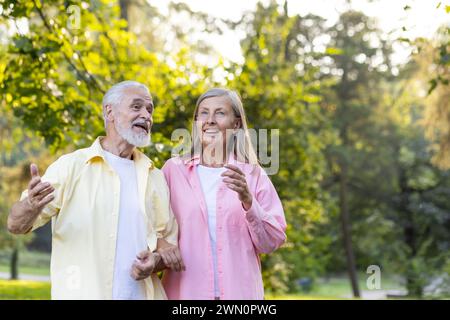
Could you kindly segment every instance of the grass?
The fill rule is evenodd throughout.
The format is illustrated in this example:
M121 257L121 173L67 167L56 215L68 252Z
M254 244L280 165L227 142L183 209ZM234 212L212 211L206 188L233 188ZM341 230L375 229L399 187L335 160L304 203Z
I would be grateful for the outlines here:
M0 280L0 300L50 300L50 283L46 282L41 282L18 280Z
M339 297L343 298L352 296L352 292L350 282L346 275L334 275L334 276L327 278L318 279L315 285L308 295L319 296L325 296ZM390 275L382 275L381 280L381 286L380 290L400 290L405 289L398 277ZM368 275L364 273L358 275L358 279L359 285L361 291L368 290L366 287L366 283Z
M45 268L31 267L22 266L20 267L19 268L19 275L22 274L34 275L43 276L49 276L50 272L49 268ZM10 273L10 266L0 265L0 272Z
M0 300L46 300L50 299L50 283L46 282L27 281L19 280L0 280ZM323 300L336 299L335 297L302 295L267 295L266 300Z

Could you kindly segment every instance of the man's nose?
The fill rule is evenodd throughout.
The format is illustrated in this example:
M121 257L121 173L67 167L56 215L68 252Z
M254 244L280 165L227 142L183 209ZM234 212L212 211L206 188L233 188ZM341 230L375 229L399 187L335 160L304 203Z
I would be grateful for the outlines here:
M152 113L150 113L147 109L143 108L142 107L141 116L141 117L145 119L145 120L149 120L150 121L152 117Z
M213 114L209 114L206 122L209 124L212 124L210 123L214 124L216 120L215 119L215 115Z

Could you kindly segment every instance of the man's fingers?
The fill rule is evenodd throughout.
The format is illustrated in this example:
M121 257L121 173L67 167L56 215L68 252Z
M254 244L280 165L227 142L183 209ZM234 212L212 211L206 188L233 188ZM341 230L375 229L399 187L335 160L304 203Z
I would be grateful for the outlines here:
M145 265L144 267L142 263L138 261L139 262L135 262L134 267L138 272L142 272L145 271Z
M48 182L44 182L39 184L31 190L28 194L32 197L38 197L48 190L48 189L52 189L54 190L53 186L49 183Z
M141 252L136 256L141 260L146 260L144 259L148 258L149 254L150 253L146 250Z
M30 190L29 191L29 196L33 197L37 196L40 192L47 188L51 186L50 183L46 182L43 182L38 184Z
M149 267L141 266L143 265L139 262L135 262L132 267L131 274L132 277L136 280L142 280L150 276L152 271L153 270L149 270Z
M32 163L30 166L30 170L31 176L32 178L37 177L39 177L39 174L37 165Z
M28 187L28 189L29 191L36 187L41 181L41 178L39 177L33 177L30 181Z
M144 272L142 271L140 266L136 263L137 262L133 263L131 271L131 276L136 280L141 280L143 276Z
M50 194L45 197L45 198L38 202L38 207L40 208L45 206L49 203L54 200L54 194Z
M147 275L154 271L155 265L155 259L151 259L151 258L144 261L137 260L136 263L136 267L139 271L139 272L143 273Z
M131 277L136 280L138 280L139 276L137 271L136 268L133 267L130 273Z
M43 190L38 194L34 196L34 199L38 200L36 201L41 201L43 199L48 195L54 192L54 188L53 187L49 187Z

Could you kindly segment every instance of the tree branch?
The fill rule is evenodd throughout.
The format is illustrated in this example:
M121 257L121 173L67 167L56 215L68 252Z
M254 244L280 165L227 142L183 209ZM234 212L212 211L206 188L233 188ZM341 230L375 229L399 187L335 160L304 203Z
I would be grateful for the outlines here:
M84 70L85 74L82 73L73 62L69 56L63 51L62 52L62 53L65 59L69 64L75 71L81 79L83 79L86 83L91 84L92 84L104 95L105 91L101 86L96 79L86 68L82 60L82 59L81 55L77 52L80 62ZM36 0L33 0L34 7L35 7L39 15L45 26L50 32L50 33L55 34L54 30L48 22L43 12L38 6L36 2Z

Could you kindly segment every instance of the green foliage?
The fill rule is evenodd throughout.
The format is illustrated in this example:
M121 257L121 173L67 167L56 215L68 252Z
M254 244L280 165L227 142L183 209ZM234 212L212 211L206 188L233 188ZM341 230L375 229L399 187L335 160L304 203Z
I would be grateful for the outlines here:
M175 126L181 124L178 119L183 119L192 110L184 106L191 106L193 100L205 87L203 78L207 77L207 69L189 61L189 51L183 48L172 55L161 57L145 48L134 34L125 30L126 22L118 19L119 13L116 1L104 1L93 6L81 1L54 1L42 3L25 1L7 1L4 5L5 10L2 14L5 19L28 17L30 31L25 34L17 34L12 39L8 51L7 59L3 62L4 74L1 84L3 98L14 111L14 115L23 121L27 127L43 136L47 144L55 150L68 146L72 148L89 145L95 137L104 132L101 105L102 94L113 84L124 79L133 79L147 84L153 95L157 107L155 113L155 130L165 136ZM80 17L81 25L80 29L67 28L70 17L66 12L69 5L77 5L82 8ZM166 117L174 121L172 126L158 126Z
M321 33L323 20L315 16L290 16L273 1L266 7L259 3L244 27L249 35L241 42L245 60L242 66L231 65L227 70L229 74L237 75L228 81L228 85L241 93L248 118L254 129L279 129L280 149L268 148L275 157L279 157L279 172L271 177L282 200L288 225L287 233L288 241L283 248L272 254L263 257L264 280L267 289L276 292L297 291L296 280L305 276L315 276L321 273L329 257L326 253L329 242L329 236L320 233L319 228L327 221L329 213L333 208L329 203L328 195L320 190L320 185L326 165L323 153L325 146L333 141L334 137L322 114L320 103L324 84L318 79L319 71L315 64L323 55L317 52L301 52L300 48L311 47ZM308 27L317 22L314 28Z
M286 2L282 7L276 1L260 4L238 22L224 21L193 10L183 4L171 4L169 16L164 16L145 1L135 0L130 8L128 21L121 19L118 1L108 0L85 2L79 0L25 1L1 0L0 25L10 29L26 18L29 30L9 36L5 32L0 47L0 145L2 149L0 175L0 228L5 231L6 215L12 203L26 186L29 160L37 160L42 171L57 154L90 145L95 137L104 133L101 105L102 95L113 83L131 78L149 86L156 105L152 138L153 145L144 151L160 166L170 155L172 131L178 128L190 128L195 101L208 87L224 85L236 90L241 94L251 127L261 129L279 129L279 171L271 177L282 200L288 224L288 241L279 251L262 257L264 282L268 293L294 292L299 289L295 281L305 277L316 279L326 273L342 271L345 267L339 216L339 179L345 171L353 241L359 270L376 263L384 270L397 272L404 276L411 294L419 297L430 280L448 272L449 224L449 175L432 165L430 147L419 124L423 116L424 99L419 92L428 90L428 74L421 73L436 59L439 71L432 94L439 94L439 110L437 118L447 120L448 100L445 78L448 68L448 29L441 46L433 46L434 55L422 56L402 68L399 75L393 74L389 57L392 51L391 45L367 16L351 10L342 14L335 25L327 27L323 18L313 15L289 15ZM199 63L198 57L215 55L208 43L192 41L191 34L197 32L220 34L226 27L242 30L246 35L242 41L243 63L232 63L222 58L212 68ZM80 27L73 27L69 9L72 4L80 8ZM0 237L1 247L19 246L14 238L2 231ZM48 297L48 286L29 291L28 298ZM193 22L188 28L178 21L179 14L187 15ZM26 290L10 286L6 291L10 298ZM169 35L175 35L174 45L168 47ZM212 76L218 71L224 74L223 80ZM276 157L274 146L269 146L269 153ZM54 155L41 151L49 147ZM430 120L432 126L441 122Z

